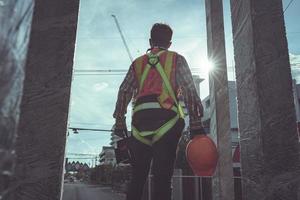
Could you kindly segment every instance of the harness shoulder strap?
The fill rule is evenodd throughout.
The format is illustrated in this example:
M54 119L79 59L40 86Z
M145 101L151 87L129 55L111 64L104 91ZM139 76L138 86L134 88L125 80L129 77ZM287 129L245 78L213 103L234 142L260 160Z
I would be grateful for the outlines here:
M143 88L145 79L147 78L149 71L151 67L152 66L148 63L145 68L141 76L140 83L139 91L140 89L140 92ZM166 51L164 50L163 50L155 54L150 53L148 54L147 55L149 60L149 57L155 58L159 59L156 57L158 57L164 52Z
M139 83L141 81L142 71L143 59L144 59L142 55L141 57L137 58L134 62L135 69L138 80Z
M164 83L171 97L174 101L178 109L179 114L181 118L184 118L184 114L183 110L181 106L178 102L176 98L175 94L171 86L171 84L167 76L160 63L157 63L156 68L161 76Z

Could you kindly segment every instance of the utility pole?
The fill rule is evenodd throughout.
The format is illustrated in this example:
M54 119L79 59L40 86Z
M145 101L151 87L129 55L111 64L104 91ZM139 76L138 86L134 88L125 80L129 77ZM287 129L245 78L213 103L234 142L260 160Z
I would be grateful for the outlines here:
M230 120L228 85L226 60L223 13L223 4L222 0L205 0L207 29L207 46L208 58L214 63L214 67L209 74L209 81L210 101L211 105L210 110L211 113L210 130L211 135L216 143L219 150L219 158L216 172L213 178L213 200L230 200L234 199L234 192L233 177L231 143Z

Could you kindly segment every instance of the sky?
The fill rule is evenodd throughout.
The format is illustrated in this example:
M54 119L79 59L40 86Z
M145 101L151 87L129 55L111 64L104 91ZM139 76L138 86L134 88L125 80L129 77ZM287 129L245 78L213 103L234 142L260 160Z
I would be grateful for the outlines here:
M115 121L112 117L116 102L118 89L125 75L124 72L113 73L101 72L83 72L79 70L128 70L131 63L115 23L111 15L116 15L131 53L134 58L144 53L149 47L148 40L151 27L154 23L161 22L169 24L173 30L173 37L171 49L185 56L193 73L205 79L200 85L200 98L205 98L208 94L208 77L206 61L206 28L204 0L154 0L150 1L142 0L116 0L112 1L98 0L81 0L80 5L78 26L74 62L74 71L72 85L69 118L69 127L104 129L110 130ZM67 144L67 153L99 154L103 146L109 145L111 132L81 131L76 135L70 129ZM285 19L291 63L299 63L292 66L293 77L300 81L300 28L297 21L299 17L300 1L293 1L285 12ZM224 20L228 78L234 81L234 65L230 9L229 0L225 0L224 5ZM130 105L127 116L127 126L130 127ZM284 9L288 6L290 0L283 0ZM71 158L75 156L66 155Z

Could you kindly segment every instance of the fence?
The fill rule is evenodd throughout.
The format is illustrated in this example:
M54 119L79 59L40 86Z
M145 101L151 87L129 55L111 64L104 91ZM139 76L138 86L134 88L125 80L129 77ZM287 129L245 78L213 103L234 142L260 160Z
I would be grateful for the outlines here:
M174 174L172 178L172 200L212 200L212 177L204 177L184 175L181 175L181 170L175 170ZM144 191L143 200L153 200L153 176L149 175ZM234 180L234 192L235 196L234 200L242 200L242 196L241 177L235 175Z

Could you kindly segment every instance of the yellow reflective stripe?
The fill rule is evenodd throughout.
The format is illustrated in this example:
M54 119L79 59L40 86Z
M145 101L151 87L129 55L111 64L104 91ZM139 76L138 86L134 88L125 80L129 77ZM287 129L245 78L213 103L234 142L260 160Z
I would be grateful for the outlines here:
M164 68L163 68L169 81L171 80L171 75L173 67L173 60L174 52L167 52L166 59L165 63ZM165 84L163 82L162 87L162 91L159 97L158 98L161 104L163 105L165 101L165 100L169 98L169 94Z
M148 75L149 71L151 67L148 62L146 66L143 71L142 73L142 71L143 57L141 57L136 61L138 61L137 65L139 65L138 69L139 71L137 72L139 81L139 86L140 84L139 91L141 91L142 90L144 85L144 81L145 81ZM165 53L165 50L163 50L155 54L149 53L147 56L151 55L159 57L164 51Z
M133 126L132 127L132 133L135 138L141 142L145 144L150 146L152 145L152 141L143 137L139 135L139 131Z
M183 110L181 106L178 102L176 98L175 94L171 86L171 84L164 71L160 63L159 62L156 66L156 68L161 76L163 81L165 85L167 90L174 101L178 109L178 111L180 115L180 117L184 118L184 114Z
M151 67L149 64L147 64L144 70L140 80L140 85L139 90L140 92L143 88L144 82L147 77L148 74Z
M168 132L176 123L180 117L179 117L178 113L177 115L166 123L156 131L156 133L152 139L152 144L159 140L162 136Z
M170 80L171 76L172 69L173 67L172 68L173 64L173 59L174 53L172 52L167 52L166 60L164 68L164 70L169 80Z
M157 130L153 131L145 131L141 132L137 130L133 125L132 128L132 132L134 137L141 142L147 145L151 145L150 146L157 141L173 127L177 122L180 117L178 113L176 116L167 122L159 128ZM154 135L151 141L151 139L144 138L144 136L152 135L153 133Z
M167 90L174 101L177 106L178 104L177 100L176 98L172 87L170 81L167 77L167 76L160 63L159 62L156 66L156 68L158 71L164 83L164 86L165 84Z
M166 51L164 50L162 50L157 53L153 55L155 55L159 56L164 52Z
M156 102L150 102L146 103L143 103L134 107L133 112L133 113L137 112L141 110L150 109L160 109L162 108L160 104ZM171 110L177 113L177 109L176 106L172 106Z
M184 118L185 116L182 106L179 104L178 105L178 111L181 118Z
M141 57L137 59L136 58L135 65L135 69L139 84L141 79L142 73L143 58L143 56Z
M138 135L141 135L143 137L156 134L156 132L154 131L143 131L138 133L140 134Z

